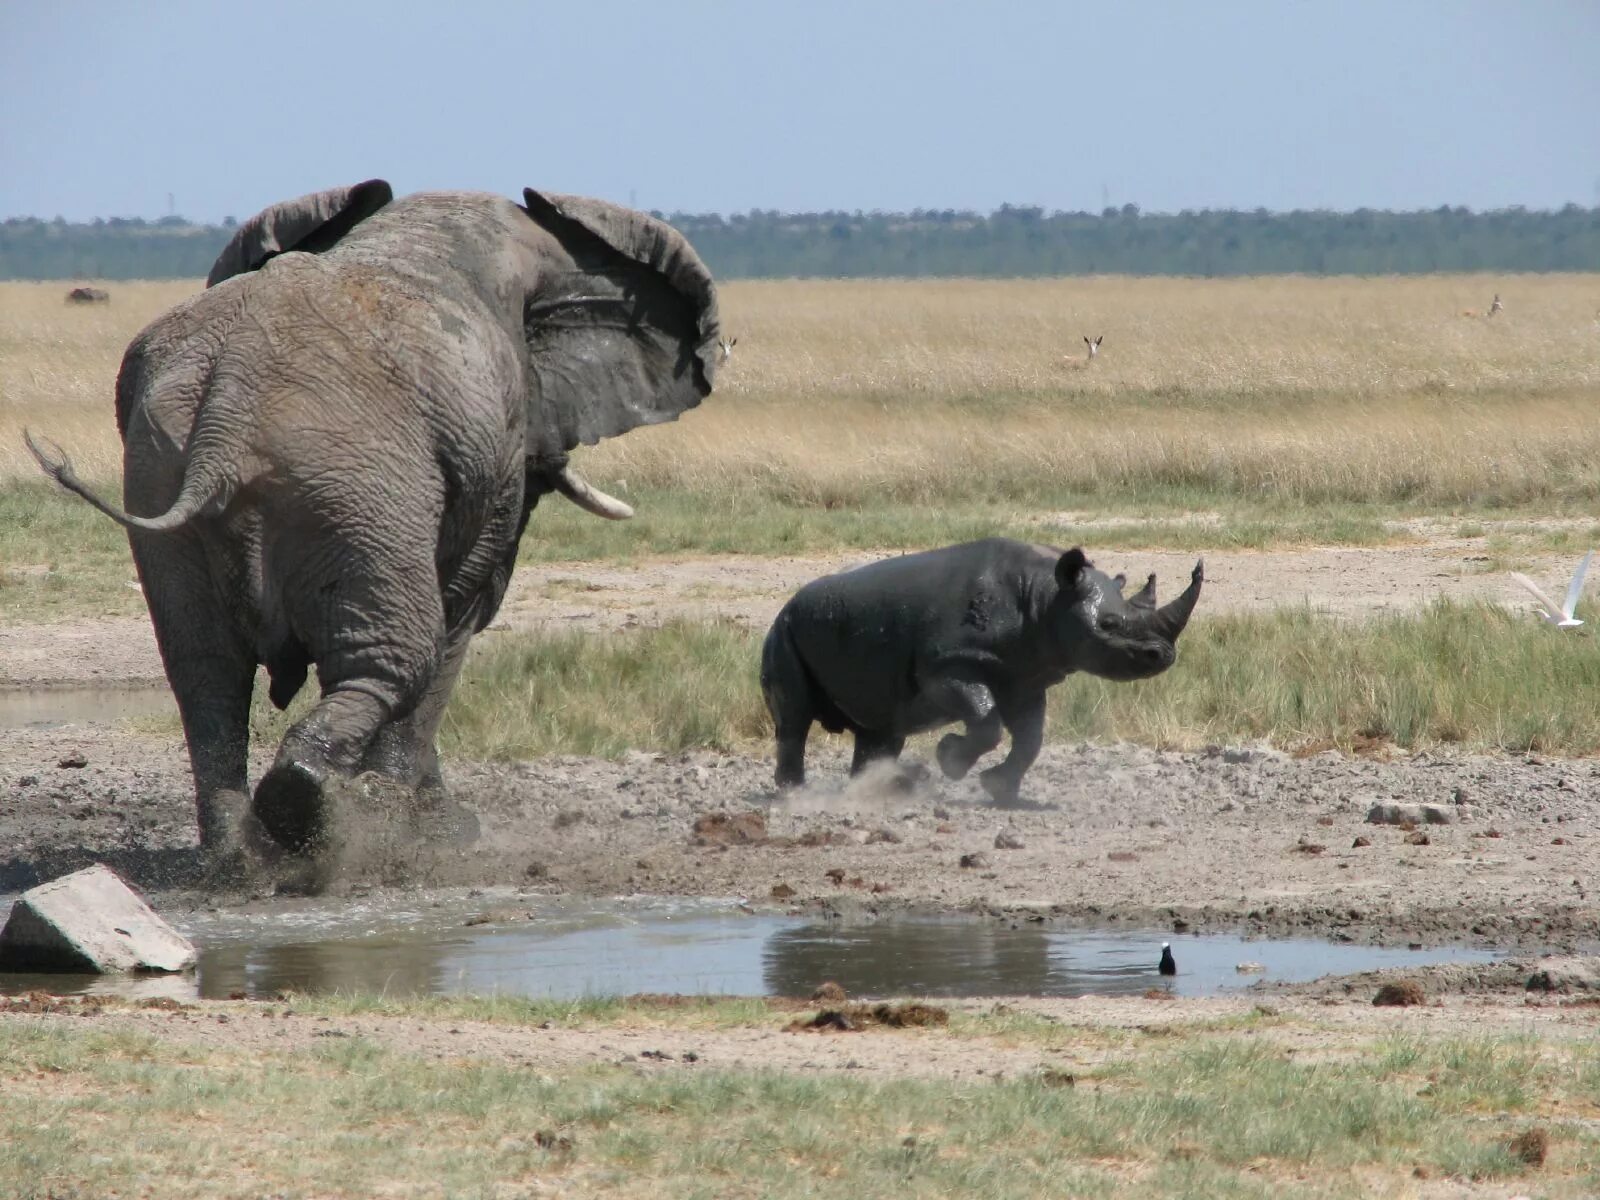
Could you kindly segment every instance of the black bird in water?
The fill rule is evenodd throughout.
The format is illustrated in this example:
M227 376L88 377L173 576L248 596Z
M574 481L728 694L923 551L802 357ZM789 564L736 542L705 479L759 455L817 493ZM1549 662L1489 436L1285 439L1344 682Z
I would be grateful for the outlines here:
M1172 976L1176 974L1176 965L1169 943L1165 942L1162 945L1162 953L1158 968L1159 975Z

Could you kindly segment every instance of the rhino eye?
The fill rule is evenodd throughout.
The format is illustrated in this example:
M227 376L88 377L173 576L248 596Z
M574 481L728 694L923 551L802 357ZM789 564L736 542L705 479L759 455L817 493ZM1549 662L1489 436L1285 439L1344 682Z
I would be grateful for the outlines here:
M1113 631L1123 629L1125 622L1121 615L1114 613L1108 613L1100 616L1099 621L1099 627L1104 630Z

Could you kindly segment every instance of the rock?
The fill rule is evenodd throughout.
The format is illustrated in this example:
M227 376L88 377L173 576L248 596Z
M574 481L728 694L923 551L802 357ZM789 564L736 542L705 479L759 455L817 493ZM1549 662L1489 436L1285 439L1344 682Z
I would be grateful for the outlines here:
M879 828L866 835L864 844L878 844L882 843L895 844L901 843L903 839L899 834L886 828Z
M1407 844L1412 845L1425 846L1431 844L1431 839L1428 834L1419 830L1408 834L1405 840Z
M1371 840L1364 836L1356 836L1352 843L1352 848L1363 848L1372 846Z
M693 824L693 836L698 845L762 844L767 840L767 829L764 816L757 811L749 810L735 814L716 812L699 817Z
M819 985L812 994L811 1001L815 1003L842 1004L846 1002L848 998L845 989L835 981L829 980Z
M997 833L994 842L994 847L998 850L1019 850L1025 848L1025 844L1015 832L1009 829L1003 829Z
M80 769L87 767L87 757L80 751L74 751L58 760L58 767L64 769Z
M983 869L988 867L990 863L986 855L980 852L974 852L962 855L959 861L960 867L964 869Z
M1450 824L1467 816L1466 812L1449 807L1433 804L1379 802L1372 805L1366 817L1367 823L1397 825Z
M774 885L770 891L770 897L775 900L784 900L792 898L796 895L796 890L791 886L786 883L781 882Z
M27 890L16 902L0 938L0 970L109 973L128 971L180 971L193 966L197 958L195 947L162 919L108 867L98 864Z
M1420 984L1413 980L1400 980L1382 986L1374 997L1372 1003L1376 1006L1415 1006L1425 1003L1425 994Z
M1243 962L1236 964L1235 969L1236 973L1241 974L1257 974L1264 973L1266 969L1264 965L1258 962Z
M1543 959L1526 981L1526 991L1551 992L1600 991L1600 957L1561 956Z

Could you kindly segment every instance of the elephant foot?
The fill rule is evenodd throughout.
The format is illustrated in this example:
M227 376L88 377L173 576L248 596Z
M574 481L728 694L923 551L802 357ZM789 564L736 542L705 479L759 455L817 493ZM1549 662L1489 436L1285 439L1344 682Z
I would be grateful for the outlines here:
M947 734L940 739L936 747L936 760L945 777L952 780L961 780L968 774L975 760L964 753L965 747L964 740L959 734Z
M306 854L324 834L326 822L325 776L301 762L290 761L277 764L262 778L255 791L253 806L254 815L271 839L284 849L295 854Z

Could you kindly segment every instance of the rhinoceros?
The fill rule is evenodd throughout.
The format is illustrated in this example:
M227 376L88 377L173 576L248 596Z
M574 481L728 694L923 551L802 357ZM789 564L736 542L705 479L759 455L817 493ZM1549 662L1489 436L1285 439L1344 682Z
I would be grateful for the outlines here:
M998 537L874 562L806 584L782 607L764 643L760 684L777 733L776 781L780 789L803 784L805 747L811 724L855 735L852 775L876 758L896 759L909 735L964 721L966 732L946 734L937 745L937 762L947 778L960 779L1009 732L1013 741L1007 758L979 775L982 788L997 805L1016 805L1021 779L1038 755L1044 730L1046 690L1076 670L1113 680L1139 680L1165 671L1176 659L1176 643L1200 597L1204 560L1196 563L1188 588L1168 605L1156 607L1154 574L1136 594L1123 597L1124 576L1110 577L1093 567L1081 548L1063 550Z

